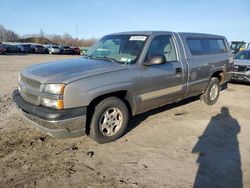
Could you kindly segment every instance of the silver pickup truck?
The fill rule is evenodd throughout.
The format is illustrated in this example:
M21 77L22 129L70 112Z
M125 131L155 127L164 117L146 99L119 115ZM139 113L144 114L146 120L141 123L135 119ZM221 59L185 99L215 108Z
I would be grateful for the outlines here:
M125 133L130 117L148 110L181 100L188 97L200 95L201 99L205 104L212 105L218 101L220 86L230 80L233 63L233 57L225 37L216 35L205 34L146 31L147 32L127 32L111 34L103 37L94 45L88 51L84 56L79 59L60 61L30 66L22 71L18 82L19 88L13 92L13 99L24 116L31 121L35 127L46 132L50 135L62 138L79 136L87 133L91 137L99 143L104 143L114 141Z

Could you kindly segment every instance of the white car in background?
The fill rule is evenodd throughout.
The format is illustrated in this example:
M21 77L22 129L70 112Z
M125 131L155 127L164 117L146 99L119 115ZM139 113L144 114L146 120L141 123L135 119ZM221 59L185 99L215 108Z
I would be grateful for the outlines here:
M48 53L51 54L60 54L61 50L60 52L60 47L56 45L50 45L46 47Z

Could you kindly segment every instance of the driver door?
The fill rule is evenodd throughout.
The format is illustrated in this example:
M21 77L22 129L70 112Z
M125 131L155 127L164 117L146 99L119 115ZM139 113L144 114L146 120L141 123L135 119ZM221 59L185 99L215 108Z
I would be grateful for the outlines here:
M141 99L142 103L141 107L141 111L146 111L153 108L158 107L177 100L183 97L185 91L183 85L183 66L182 62L178 60L177 56L176 49L173 39L170 35L159 35L154 38L151 42L146 55L145 62L150 60L150 57L154 55L164 55L166 59L166 62L162 64L152 64L148 66L143 66L140 72Z

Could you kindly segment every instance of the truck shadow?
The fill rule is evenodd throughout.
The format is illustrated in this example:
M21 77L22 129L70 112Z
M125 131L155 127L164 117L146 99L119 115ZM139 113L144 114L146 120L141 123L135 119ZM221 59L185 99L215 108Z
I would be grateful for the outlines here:
M240 126L237 120L232 117L227 107L222 107L220 113L213 117L211 119L202 136L200 136L198 141L191 152L200 154L196 162L200 165L199 166L195 180L194 185L195 188L215 188L219 187L224 188L224 187L231 188L243 188L242 179L241 162L238 139L237 140L237 135L240 131Z

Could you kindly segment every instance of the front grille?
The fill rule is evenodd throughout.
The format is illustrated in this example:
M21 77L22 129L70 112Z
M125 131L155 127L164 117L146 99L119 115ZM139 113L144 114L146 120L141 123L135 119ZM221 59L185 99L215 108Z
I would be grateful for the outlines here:
M25 92L22 92L22 95L27 99L34 101L38 101L38 96Z
M38 93L40 92L40 86L41 84L39 82L29 78L22 76L20 76L19 85L19 89L20 93L24 100L31 103L35 105L39 105L40 103L40 98Z
M20 76L20 82L23 83L31 88L33 88L39 90L40 88L40 83L39 82L29 78L22 76Z

